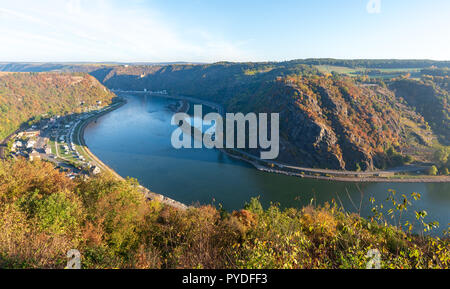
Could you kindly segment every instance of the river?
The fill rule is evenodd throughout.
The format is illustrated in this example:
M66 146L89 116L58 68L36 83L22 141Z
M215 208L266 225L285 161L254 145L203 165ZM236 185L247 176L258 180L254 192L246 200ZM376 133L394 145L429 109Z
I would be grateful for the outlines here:
M201 149L174 149L171 144L171 134L176 128L169 123L174 113L166 107L177 100L153 96L141 96L126 95L128 103L120 108L100 118L86 127L84 136L89 149L109 166L124 177L129 176L138 179L141 184L153 191L189 205L194 204L221 204L225 210L239 209L253 197L259 197L265 208L274 202L282 207L302 207L312 202L321 205L334 199L348 211L360 211L362 216L371 216L370 197L374 197L377 203L384 203L386 211L389 207L385 201L389 189L396 190L398 195L403 194L409 195L413 192L421 193L422 197L420 201L414 202L402 222L407 220L414 221L414 210L426 210L428 214L427 221L437 221L442 225L431 234L441 235L450 222L450 183L363 183L359 184L308 179L261 172L245 162L234 159L217 150ZM416 231L421 228L417 224Z

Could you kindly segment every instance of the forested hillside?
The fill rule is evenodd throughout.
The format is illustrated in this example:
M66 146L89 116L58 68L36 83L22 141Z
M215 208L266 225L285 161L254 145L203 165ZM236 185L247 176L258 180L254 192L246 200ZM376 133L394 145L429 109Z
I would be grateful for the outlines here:
M446 115L448 110L445 91L438 86L436 77L426 81L411 80L401 76L395 81L376 79L372 80L366 76L355 77L320 72L315 66L303 64L308 62L319 65L323 63L347 65L368 64L363 61L343 63L329 60L309 60L274 63L219 63L208 65L130 66L109 67L90 72L109 88L128 90L168 90L170 94L176 94L203 98L221 103L231 112L279 112L281 119L281 129L282 149L279 160L293 164L311 167L354 170L362 170L400 166L416 159L420 161L433 161L433 146L439 139L444 145L449 134ZM372 61L369 66L387 65L391 67L400 66L425 66L434 62L420 61ZM401 83L407 83L406 87L425 98L416 102L412 101L414 95L399 89ZM428 98L424 94L429 92L417 88L422 85L430 86L437 91Z
M291 76L285 80L270 84L257 90L256 95L248 94L240 96L238 101L229 106L234 110L242 109L246 111L272 111L280 113L282 136L286 148L281 158L286 161L292 160L309 166L353 170L363 170L401 165L404 161L391 159L385 152L390 148L395 147L399 149L418 144L422 140L427 144L432 137L432 133L426 126L423 118L407 107L397 102L395 95L383 86L366 86L356 83L351 78L331 77L315 77ZM407 122L415 122L415 140L406 141L406 136L412 134Z
M409 80L405 79L395 81L390 84L390 88L395 91L398 96L403 98L406 102L425 118L425 119L438 136L442 144L450 145L450 106L449 102L450 98L450 79L448 75L445 76L425 76L421 81Z
M82 111L86 106L95 105L97 101L101 101L106 104L115 96L93 77L87 74L77 73L0 73L0 140L4 138L16 130L23 124L38 118L43 114L55 115L58 114L65 114Z

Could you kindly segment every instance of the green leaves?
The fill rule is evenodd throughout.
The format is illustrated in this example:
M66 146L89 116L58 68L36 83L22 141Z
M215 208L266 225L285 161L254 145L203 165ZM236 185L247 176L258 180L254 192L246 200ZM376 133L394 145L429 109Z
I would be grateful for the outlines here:
M78 228L83 219L82 218L83 213L80 202L73 198L72 199L68 197L67 193L62 192L53 194L41 200L37 203L35 216L42 230L55 234L75 233L74 231Z

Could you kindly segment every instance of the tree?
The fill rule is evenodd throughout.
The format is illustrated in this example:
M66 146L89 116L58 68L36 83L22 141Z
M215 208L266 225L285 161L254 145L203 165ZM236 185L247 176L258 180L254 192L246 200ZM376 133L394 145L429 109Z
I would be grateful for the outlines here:
M432 166L429 170L429 175L436 176L438 172L438 170L436 166Z
M404 158L404 162L405 164L409 164L413 162L414 160L410 155L406 155Z
M448 161L449 153L449 149L445 148L441 148L435 152L435 161L440 164L446 164Z

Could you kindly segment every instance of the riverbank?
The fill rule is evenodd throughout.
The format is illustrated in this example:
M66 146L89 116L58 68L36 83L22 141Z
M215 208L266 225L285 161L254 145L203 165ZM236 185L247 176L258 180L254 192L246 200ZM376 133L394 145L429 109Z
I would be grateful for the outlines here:
M379 171L366 171L362 172L352 171L341 171L325 169L305 168L272 161L263 160L253 155L237 149L218 149L231 157L246 162L261 171L291 176L321 180L357 183L450 183L450 176L430 176L416 173L418 172L422 173L428 171L429 167L423 166L407 166L395 169ZM225 109L219 104L209 101L197 98L178 95L154 94L148 92L136 91L128 91L123 93L144 94L149 94L171 99L184 100L191 102L202 104L218 111L220 115L225 115ZM418 175L411 175L411 173L416 174Z
M121 100L119 104L112 107L102 112L87 119L80 123L75 136L80 144L80 148L92 159L95 164L105 172L113 175L117 179L122 181L126 179L121 176L118 173L103 162L94 154L90 151L85 141L84 136L84 132L87 126L94 121L107 114L123 106L128 102L125 100ZM140 186L140 191L145 195L146 199L158 201L166 205L177 208L183 210L185 210L189 207L184 204L174 200L162 195L151 192L149 189L142 186Z
M84 136L84 132L86 127L91 123L101 117L123 106L127 103L126 100L122 100L116 105L112 106L104 111L82 121L76 130L75 136L76 140L80 145L80 149L87 155L91 158L95 165L104 171L111 173L115 177L120 180L125 180L121 176L95 156L89 149L85 141Z
M358 183L450 183L450 176L424 176L420 175L413 177L406 175L395 175L395 172L388 172L384 171L374 172L363 172L339 171L333 172L327 170L300 168L284 165L274 162L272 162L273 167L266 166L259 163L264 161L254 156L235 150L221 149L219 150L233 158L246 162L250 164L260 171L285 175L290 176L320 180L345 182ZM371 174L378 174L382 175L384 173L392 176L386 177L372 177ZM361 175L358 177L345 176L350 174ZM283 166L289 168L287 169L275 168L278 166ZM329 175L327 176L320 175L320 173ZM291 171L293 170L298 170L299 172ZM236 153L240 154L242 155L237 155ZM334 172L336 175L332 175Z

